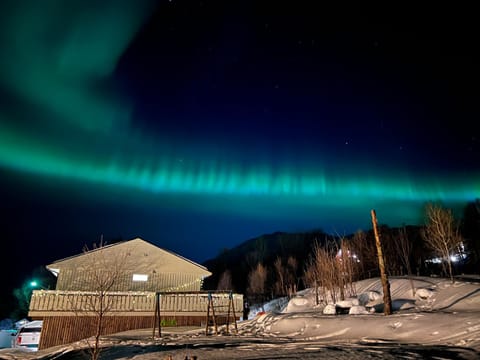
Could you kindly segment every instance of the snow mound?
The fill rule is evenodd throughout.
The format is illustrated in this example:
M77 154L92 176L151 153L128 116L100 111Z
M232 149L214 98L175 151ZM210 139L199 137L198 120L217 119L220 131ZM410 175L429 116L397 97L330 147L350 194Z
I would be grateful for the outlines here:
M285 313L295 312L310 311L314 308L317 307L316 303L315 294L310 291L306 290L306 291L299 292L296 296L292 297L288 302L283 311Z
M421 288L416 290L416 297L420 299L425 300L430 298L434 295L434 291L431 290L426 288Z
M336 302L336 306L342 308L350 308L353 306L355 306L360 305L358 299L352 298L354 299L349 299L341 301Z
M355 306L350 307L349 312L350 315L357 315L366 314L370 314L370 312L364 307L366 306L357 305L353 305Z
M308 305L309 301L303 297L296 297L291 300L291 304L294 306L300 307L304 307L304 306Z
M333 304L329 304L325 306L323 310L323 314L328 315L336 315L336 306Z

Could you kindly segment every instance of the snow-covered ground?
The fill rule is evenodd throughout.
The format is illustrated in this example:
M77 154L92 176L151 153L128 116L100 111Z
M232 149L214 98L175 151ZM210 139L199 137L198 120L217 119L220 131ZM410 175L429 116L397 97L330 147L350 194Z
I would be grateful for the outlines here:
M356 296L337 304L351 309L349 315L328 315L335 306L316 305L314 290L309 289L301 292L288 302L277 301L263 306L265 312L260 312L248 320L238 322L238 334L225 334L224 327L220 328L222 334L205 336L205 329L162 328L162 338L152 339L152 329L136 330L104 337L102 343L104 348L103 359L132 359L141 360L164 359L256 359L317 359L322 358L355 359L373 358L392 359L402 358L407 359L430 358L455 359L480 359L480 283L467 280L457 281L453 284L447 279L422 277L415 279L416 296L412 294L409 280L404 278L390 278L394 314L386 317L382 312L383 302L382 287L379 279L364 280L356 283ZM11 349L0 350L0 359L88 359L85 350L86 342L81 342L43 350L36 353L27 353Z

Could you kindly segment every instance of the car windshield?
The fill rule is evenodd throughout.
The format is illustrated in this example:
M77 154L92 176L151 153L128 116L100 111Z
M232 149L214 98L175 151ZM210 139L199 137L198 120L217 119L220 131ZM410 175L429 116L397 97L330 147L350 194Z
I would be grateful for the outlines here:
M41 332L41 328L24 328L19 331L22 333L26 333Z

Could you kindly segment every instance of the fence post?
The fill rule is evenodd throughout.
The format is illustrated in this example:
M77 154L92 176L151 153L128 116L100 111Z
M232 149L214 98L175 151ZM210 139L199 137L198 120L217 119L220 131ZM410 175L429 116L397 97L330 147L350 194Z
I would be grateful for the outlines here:
M212 316L215 330L215 334L218 334L218 329L216 319L215 311L213 301L212 293L210 291L208 294L207 317L206 322L206 335L208 335L209 322L210 318L210 307L212 310Z
M161 299L161 294L157 292L155 295L155 302L154 319L154 323L152 336L152 340L154 340L156 327L158 324L158 335L161 339L161 307L160 303Z

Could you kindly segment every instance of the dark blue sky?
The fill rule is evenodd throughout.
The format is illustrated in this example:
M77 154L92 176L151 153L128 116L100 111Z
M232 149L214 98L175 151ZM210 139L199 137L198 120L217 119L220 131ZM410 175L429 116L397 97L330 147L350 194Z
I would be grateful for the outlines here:
M478 108L479 91L478 26L473 11L450 6L446 8L370 8L330 7L273 2L171 1L105 2L100 6L80 2L19 5L12 1L1 4L0 53L0 201L4 274L23 263L22 270L10 278L5 291L21 283L32 268L81 252L84 245L104 240L138 236L200 262L217 255L219 251L264 233L318 229L343 234L370 227L370 209L376 208L379 221L392 226L421 223L423 207L427 201L440 201L458 210L480 195Z
M274 158L291 155L316 159L318 151L348 157L354 154L385 159L399 161L405 166L412 163L437 170L454 167L471 167L469 149L479 151L474 127L478 112L476 104L478 73L476 66L474 33L475 25L466 12L433 14L430 10L392 9L383 13L369 9L347 12L337 8L276 6L251 3L236 6L207 2L163 3L121 58L117 72L127 93L138 101L135 118L139 125L162 136L194 139L192 147L205 143L240 148L244 158L245 147L264 152Z

